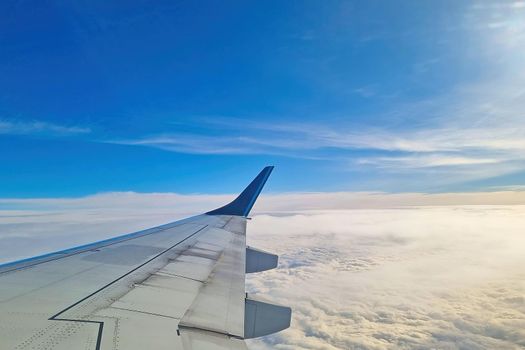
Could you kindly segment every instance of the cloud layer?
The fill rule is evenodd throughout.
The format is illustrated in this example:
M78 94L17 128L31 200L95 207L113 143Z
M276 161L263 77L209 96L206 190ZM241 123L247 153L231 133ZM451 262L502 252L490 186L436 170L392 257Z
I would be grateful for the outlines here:
M47 122L35 120L27 122L28 121L21 121L0 119L0 135L4 134L13 135L44 135L61 136L85 134L89 134L92 130L90 128L75 126L60 125Z
M522 267L525 263L524 207L464 207L331 211L297 214L289 216L259 215L251 222L249 240L251 245L279 253L282 262L278 269L248 278L248 291L267 296L275 302L292 306L294 313L293 325L291 329L264 339L253 341L253 349L517 349L525 347L525 276Z

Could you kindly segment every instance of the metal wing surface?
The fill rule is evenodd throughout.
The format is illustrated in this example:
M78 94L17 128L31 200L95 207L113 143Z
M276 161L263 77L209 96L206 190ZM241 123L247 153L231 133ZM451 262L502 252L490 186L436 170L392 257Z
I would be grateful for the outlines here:
M249 297L245 291L245 273L264 271L277 266L277 256L260 250L246 247L246 228L247 216L273 168L267 166L234 201L225 206L201 215L138 232L70 249L11 263L0 265L0 349L33 350L132 350L137 349L180 350L247 349L244 339L266 335L286 328L290 325L291 308L266 303Z

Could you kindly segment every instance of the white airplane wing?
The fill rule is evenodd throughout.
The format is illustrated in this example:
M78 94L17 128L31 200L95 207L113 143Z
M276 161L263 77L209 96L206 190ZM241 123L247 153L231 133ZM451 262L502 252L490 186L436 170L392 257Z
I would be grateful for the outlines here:
M201 215L138 232L90 244L11 263L0 265L0 349L26 350L145 350L188 350L247 349L244 340L273 333L289 327L291 315L290 308L266 303L252 298L245 293L245 273L263 271L277 266L277 256L246 246L246 228L247 216L273 168L267 166L234 201L225 206Z

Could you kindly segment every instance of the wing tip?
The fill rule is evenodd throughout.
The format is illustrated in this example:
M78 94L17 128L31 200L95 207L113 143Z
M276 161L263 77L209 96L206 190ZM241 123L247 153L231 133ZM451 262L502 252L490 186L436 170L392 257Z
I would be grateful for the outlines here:
M205 214L212 215L223 215L248 216L254 204L266 182L274 168L274 165L264 167L261 171L241 193L238 197L228 204L224 206L208 212Z

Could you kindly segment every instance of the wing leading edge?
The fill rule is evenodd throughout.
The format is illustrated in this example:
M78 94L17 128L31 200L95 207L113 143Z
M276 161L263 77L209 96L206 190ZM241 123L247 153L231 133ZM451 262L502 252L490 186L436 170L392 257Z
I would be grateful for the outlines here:
M266 167L233 202L201 215L120 237L12 263L0 265L0 350L14 349L73 350L77 349L112 350L153 348L160 350L210 350L217 349L245 350L246 346L243 340L277 332L290 326L291 308L259 301L245 292L245 273L264 271L277 266L277 256L251 247L246 247L246 228L247 216L274 167Z

